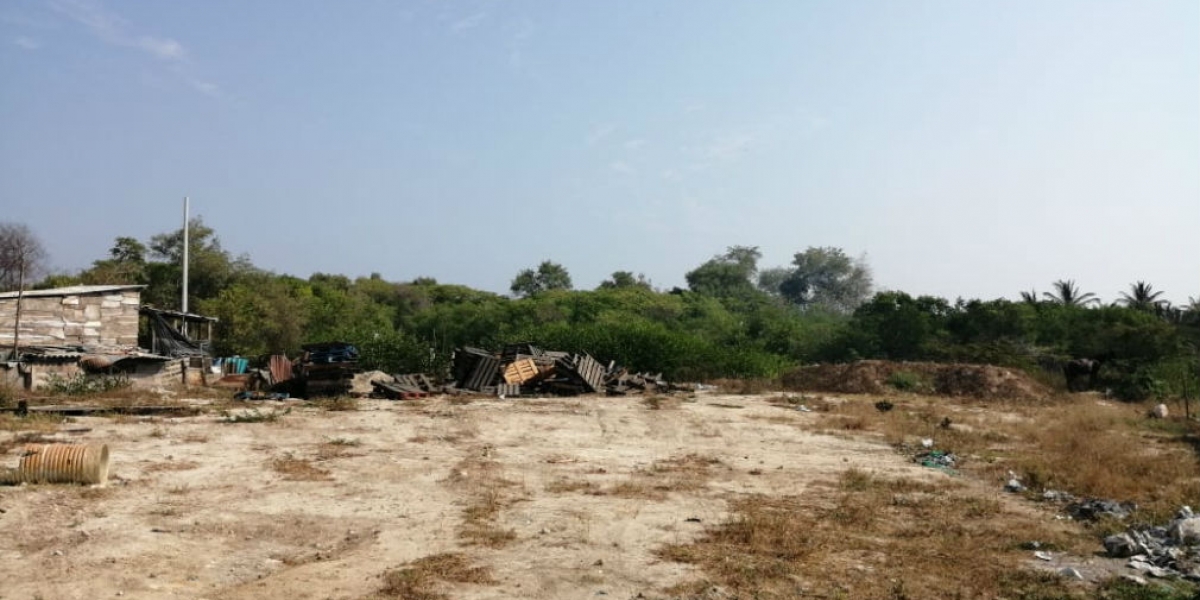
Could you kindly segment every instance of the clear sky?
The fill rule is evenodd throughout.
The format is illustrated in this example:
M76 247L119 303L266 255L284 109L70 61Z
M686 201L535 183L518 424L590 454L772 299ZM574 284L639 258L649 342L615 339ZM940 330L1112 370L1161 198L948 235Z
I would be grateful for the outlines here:
M57 270L76 270L103 256L117 235L147 236L179 227L183 195L229 247L267 269L299 275L332 272L407 280L420 275L504 293L517 271L549 258L567 266L578 287L592 287L615 269L643 272L659 287L682 285L684 273L730 245L757 245L767 266L783 265L807 246L833 245L868 258L878 287L950 297L1006 297L1065 278L1111 302L1135 280L1147 280L1177 303L1200 294L1200 1L945 1L609 2L192 1L6 0L0 3L0 220L24 222L42 238Z

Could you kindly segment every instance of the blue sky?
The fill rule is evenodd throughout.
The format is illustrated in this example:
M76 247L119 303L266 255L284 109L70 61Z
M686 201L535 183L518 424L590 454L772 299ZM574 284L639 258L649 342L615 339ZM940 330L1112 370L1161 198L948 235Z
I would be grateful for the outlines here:
M246 253L261 267L302 276L327 271L404 280L423 275L503 293L516 272L548 258L567 265L578 287L592 287L615 269L643 272L662 288L683 284L684 273L730 245L759 245L765 267L784 264L805 247L831 245L868 258L878 287L951 297L1007 297L1066 278L1110 301L1136 280L1148 280L1176 303L1200 292L1200 2L976 2L400 2L7 0L0 9L0 219L26 223L42 238L58 271L78 270L105 253L117 235L145 237L178 227L183 195L235 253Z

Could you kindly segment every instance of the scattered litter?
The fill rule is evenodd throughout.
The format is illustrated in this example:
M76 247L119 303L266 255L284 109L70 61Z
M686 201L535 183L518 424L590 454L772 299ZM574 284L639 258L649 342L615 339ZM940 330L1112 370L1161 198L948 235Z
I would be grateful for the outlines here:
M1076 520L1096 521L1103 517L1122 519L1127 518L1137 507L1135 503L1121 503L1114 500L1090 498L1079 502L1074 502L1065 507L1068 514Z
M1165 419L1168 417L1169 413L1168 409L1166 405L1160 403L1154 407L1151 411L1150 415L1152 418Z
M1047 552L1043 551L1035 551L1034 556L1039 559L1045 561L1053 561L1053 556Z
M803 412L813 412L812 409L803 404L801 404L796 407L797 412L798 411Z
M1010 478L1006 483L1005 488L1006 491L1012 493L1020 493L1025 490L1025 486L1018 480L1014 478Z
M1085 577L1076 569L1072 567L1064 567L1058 571L1059 575L1069 578L1079 580L1085 580Z
M255 392L249 391L243 391L235 394L234 399L239 400L286 400L290 398L290 394L281 392L277 393Z
M1109 536L1103 542L1106 553L1113 558L1129 558L1128 567L1155 578L1179 576L1194 580L1200 579L1200 517L1196 517L1190 507L1184 506L1167 526L1152 526L1140 525L1129 528L1126 532Z
M934 444L934 440L930 438L925 438L921 440L921 444L923 448L929 449L933 448Z
M1042 500L1050 502L1059 502L1066 503L1073 502L1077 499L1075 496L1067 492L1056 490L1045 490L1042 495Z
M925 467L940 469L949 473L954 473L953 468L957 462L957 458L953 453L938 450L934 450L919 455L915 457L915 461Z

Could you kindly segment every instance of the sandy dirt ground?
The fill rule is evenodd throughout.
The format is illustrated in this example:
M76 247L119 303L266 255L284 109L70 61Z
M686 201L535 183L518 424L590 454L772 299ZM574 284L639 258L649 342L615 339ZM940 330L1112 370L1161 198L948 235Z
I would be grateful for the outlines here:
M361 400L355 411L327 411L299 405L274 422L226 423L217 413L185 418L75 418L48 436L65 441L109 444L113 476L106 488L41 484L0 488L0 599L188 598L227 599L350 599L368 597L380 587L382 573L425 556L454 550L493 570L494 584L444 584L438 589L454 598L663 598L666 586L700 578L689 566L659 560L652 552L665 544L689 541L727 516L728 501L746 494L811 495L851 467L893 476L936 479L944 474L914 466L881 442L817 434L805 429L818 416L769 404L764 397L704 395L651 409L641 398L604 398L397 402ZM506 539L490 544L464 534L472 506L492 506L484 527ZM3 466L16 466L17 450L3 456ZM17 433L0 432L0 443ZM701 469L672 468L699 463Z

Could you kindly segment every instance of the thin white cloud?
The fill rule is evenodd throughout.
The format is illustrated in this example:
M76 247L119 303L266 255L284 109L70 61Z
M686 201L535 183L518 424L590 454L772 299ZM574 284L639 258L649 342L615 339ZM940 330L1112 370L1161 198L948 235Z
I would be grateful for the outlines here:
M450 28L455 33L462 33L479 26L487 16L487 12L481 11L455 21Z
M18 36L12 40L12 43L17 46L26 50L38 50L42 45L37 41L31 38L24 36Z
M178 42L172 39L166 38L159 38L148 36L141 36L136 41L136 46L162 60L176 60L184 58L185 53L182 45Z
M220 87L216 84L210 82L194 79L188 79L188 85L197 91L203 94L216 99L220 99L224 97Z
M136 32L128 21L115 12L108 9L98 0L49 0L49 6L62 16L81 25L100 41L112 46L134 49L148 56L168 64L167 69L179 78L180 82L195 91L212 98L222 99L226 96L217 84L191 76L188 66L188 53L183 44L173 38Z
M614 161L609 166L614 171L623 174L632 174L636 173L636 169L629 164L623 161Z
M176 40L154 36L132 34L129 30L129 23L119 15L105 8L98 2L90 0L52 0L49 4L51 8L88 29L95 37L108 44L118 46L136 48L158 59L171 61L184 59L186 53L183 46Z
M635 151L642 149L647 144L646 140L642 139L632 139L628 140L624 143L624 147L628 150Z
M524 51L535 31L535 26L533 21L527 17L523 17L517 22L515 30L509 38L508 43L508 61L510 68L518 71L523 70L526 64Z
M737 159L747 152L754 140L753 136L745 133L736 133L734 134L720 136L713 140L702 149L702 154L707 158L718 161L730 162Z
M585 137L585 141L588 146L596 145L613 134L616 130L616 126L610 123L594 126Z

